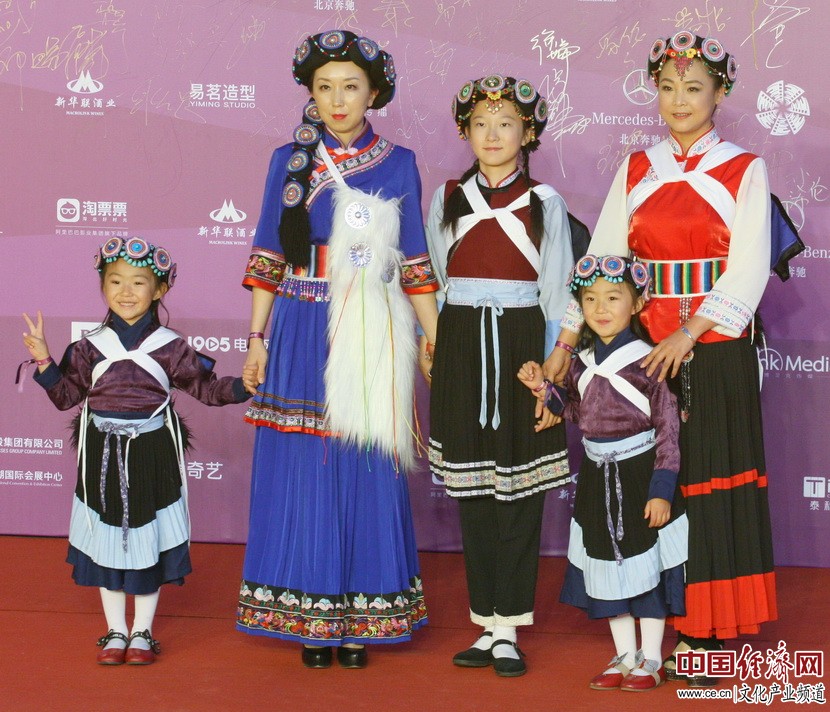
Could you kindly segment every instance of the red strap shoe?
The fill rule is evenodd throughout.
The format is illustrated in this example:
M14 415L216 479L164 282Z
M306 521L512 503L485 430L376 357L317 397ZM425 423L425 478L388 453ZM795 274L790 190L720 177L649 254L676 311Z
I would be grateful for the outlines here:
M635 675L633 672L626 676L620 685L620 689L624 691L647 691L658 687L666 682L666 673L661 662L642 659L642 654L638 652L639 664L634 670L641 670L648 673Z
M117 647L105 648L98 653L96 659L97 663L103 665L122 665L125 661L126 644L129 642L125 635L119 632L110 629L105 636L102 636L97 642L97 646L102 647L106 646L113 639L125 641L125 647L121 648Z
M630 669L621 662L625 659L625 654L612 659L608 664L607 669L614 668L618 672L603 672L593 678L589 684L590 688L596 690L614 690L619 689L623 681L630 673Z
M150 648L146 649L131 647L127 648L124 661L128 664L137 665L147 665L154 662L156 654L160 653L160 647L158 641L153 639L148 629L140 632L135 632L130 635L130 643L137 638L142 638L149 644Z

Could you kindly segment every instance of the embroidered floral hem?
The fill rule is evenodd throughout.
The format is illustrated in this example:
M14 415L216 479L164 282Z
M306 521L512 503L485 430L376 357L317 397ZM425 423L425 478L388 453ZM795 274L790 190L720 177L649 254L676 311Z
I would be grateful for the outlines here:
M385 594L353 593L331 595L315 594L265 585L243 580L241 585L237 615L237 627L245 632L322 645L338 645L342 643L395 643L409 640L412 631L427 623L427 614L420 576L411 578L409 590Z
M289 401L271 395L272 402L266 403L256 400L252 401L245 413L244 420L254 425L270 427L285 432L301 432L324 437L331 435L322 410L322 405L307 401Z

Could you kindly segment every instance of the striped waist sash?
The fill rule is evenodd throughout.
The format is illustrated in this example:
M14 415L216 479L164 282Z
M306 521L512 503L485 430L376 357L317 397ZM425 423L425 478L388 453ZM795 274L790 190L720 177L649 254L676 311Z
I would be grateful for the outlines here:
M312 244L309 265L301 266L286 264L285 273L276 290L277 295L288 298L296 298L302 301L329 301L329 283L327 279L328 245L316 245Z
M648 270L651 280L650 293L652 297L687 297L704 296L708 294L719 277L726 271L728 259L724 258L683 261L659 261L641 260Z

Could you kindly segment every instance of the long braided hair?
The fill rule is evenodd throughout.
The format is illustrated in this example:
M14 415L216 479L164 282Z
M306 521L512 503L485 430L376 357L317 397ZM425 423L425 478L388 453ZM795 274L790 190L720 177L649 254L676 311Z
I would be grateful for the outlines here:
M498 74L491 75L466 82L454 97L452 109L459 136L466 141L471 118L477 102L488 101L488 110L498 111L505 99L512 102L530 134L530 139L521 149L521 168L527 188L530 192L530 239L538 251L545 229L545 217L541 198L533 191L530 176L530 154L539 147L539 138L548 120L548 103L526 79L516 79ZM477 158L460 178L458 184L446 199L441 226L455 235L458 225L458 220L470 210L461 186L479 171L479 163Z
M527 188L530 192L530 214L531 220L530 239L538 250L544 233L544 214L542 201L532 189L530 173L530 154L540 146L539 138L547 122L548 110L547 102L535 89L529 81L501 75L490 75L481 79L466 81L453 100L453 113L461 139L466 140L466 131L476 104L480 101L486 101L496 112L504 99L512 102L530 134L528 142L521 147L521 167ZM459 179L459 183L446 199L441 226L455 235L459 219L471 209L462 191L462 185L479 170L479 162L476 158L473 164Z

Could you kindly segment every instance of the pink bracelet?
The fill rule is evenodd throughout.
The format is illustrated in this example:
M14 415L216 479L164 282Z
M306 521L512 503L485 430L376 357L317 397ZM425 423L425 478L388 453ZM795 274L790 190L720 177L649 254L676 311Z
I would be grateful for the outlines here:
M550 381L548 379L544 379L540 385L536 387L531 389L533 391L532 392L536 393L552 385Z
M574 355L575 350L572 346L564 342L560 341L555 341L555 347L558 347Z
M249 332L248 340L255 338L264 339L264 335L265 336L263 332L251 332L250 334Z
M37 366L41 366L53 363L54 359L50 356L48 356L44 359L39 360L35 359L34 362Z

